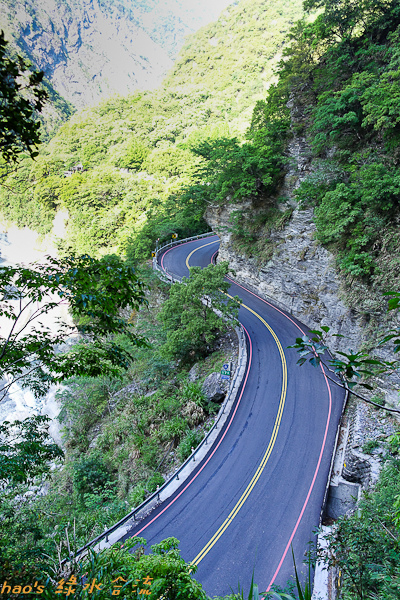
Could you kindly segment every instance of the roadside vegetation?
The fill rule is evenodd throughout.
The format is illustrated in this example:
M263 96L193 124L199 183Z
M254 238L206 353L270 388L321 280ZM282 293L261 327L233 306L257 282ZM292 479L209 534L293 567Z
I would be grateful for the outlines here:
M345 600L373 600L377 599L394 600L399 599L400 589L400 550L399 546L400 532L400 463L399 455L400 447L399 440L393 437L386 444L387 452L386 461L375 489L365 493L356 513L350 516L340 517L329 537L329 553L324 553L323 557L329 565L338 568L341 574L341 597Z
M336 255L338 267L348 284L357 279L372 287L377 294L398 288L400 281L399 235L400 191L398 176L399 160L399 125L397 116L400 106L398 41L400 21L398 2L361 2L356 6L347 1L337 10L334 2L309 0L305 4L306 11L315 11L321 7L325 10L311 23L299 21L292 33L292 44L284 51L286 58L280 67L278 89L282 98L294 96L298 115L293 124L294 131L306 136L311 148L314 171L300 186L296 193L301 206L314 206L318 240Z

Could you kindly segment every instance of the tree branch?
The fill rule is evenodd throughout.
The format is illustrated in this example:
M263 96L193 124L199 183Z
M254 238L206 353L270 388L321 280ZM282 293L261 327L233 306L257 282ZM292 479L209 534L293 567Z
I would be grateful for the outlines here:
M18 320L21 316L23 311L34 301L30 300L22 309L20 308L20 311L14 322L7 338L4 345L3 346L2 351L0 355L0 360L2 359L5 354L5 351L8 344L15 328ZM20 305L21 307L21 298L20 300Z
M368 399L355 392L349 388L345 385L338 382L329 376L325 373L325 376L331 381L343 389L346 389L349 393L366 402L379 408L389 412L400 413L400 409L394 409L383 406Z
M4 399L6 395L8 390L11 386L11 385L19 380L24 377L31 374L33 372L41 366L37 365L30 370L22 374L18 377L14 379L9 383L7 385L0 389L0 393L4 392L0 399L0 402Z
M57 303L53 303L55 306L47 306L43 307L43 310L37 309L33 312L24 326L15 334L14 342L18 336L25 330L27 326L31 324L33 320L39 318L43 314L45 314L54 308L62 304L63 300ZM22 313L22 311L26 309L34 300L33 299L28 302L21 311L14 323L9 335L3 347L2 351L0 355L0 361L4 357L6 348L10 341L11 336L14 328L16 324Z

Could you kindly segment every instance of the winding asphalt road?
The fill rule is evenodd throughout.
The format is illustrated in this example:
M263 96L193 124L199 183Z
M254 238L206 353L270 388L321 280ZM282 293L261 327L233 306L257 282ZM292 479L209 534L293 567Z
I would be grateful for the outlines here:
M313 531L318 525L336 432L344 399L342 390L327 380L321 370L306 364L300 368L296 363L298 356L295 350L286 348L307 328L290 315L283 312L233 281L229 294L241 296L243 304L238 315L247 335L249 360L244 382L231 414L207 457L198 465L197 469L175 494L156 509L125 537L140 535L147 539L149 545L171 536L179 538L182 557L199 565L196 576L210 596L227 594L238 589L238 583L248 591L254 569L254 580L264 592L273 584L284 586L293 574L292 543L298 568L306 570L302 564L309 540L314 540ZM187 259L190 266L207 266L218 249L219 240L216 236L186 243L168 250L159 257L159 264L178 275L188 276Z

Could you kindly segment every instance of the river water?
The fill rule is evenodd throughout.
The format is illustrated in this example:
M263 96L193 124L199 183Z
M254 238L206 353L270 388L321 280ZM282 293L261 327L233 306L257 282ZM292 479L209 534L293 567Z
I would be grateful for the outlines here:
M46 255L56 256L56 249L54 243L55 237L63 237L65 229L65 221L67 214L59 211L55 219L52 233L43 240L38 233L28 228L19 229L0 220L0 265L13 265L22 264L26 266L34 262L42 262ZM19 420L36 414L47 415L52 419L49 431L55 441L61 445L61 438L60 425L56 419L60 410L55 397L59 386L53 386L45 397L36 398L29 389L22 388L17 384L12 384L7 395L0 403L0 422ZM56 327L56 318L60 317L67 322L71 322L66 306L62 306L41 317L41 321L50 328ZM0 318L0 328L3 337L10 328L10 320Z

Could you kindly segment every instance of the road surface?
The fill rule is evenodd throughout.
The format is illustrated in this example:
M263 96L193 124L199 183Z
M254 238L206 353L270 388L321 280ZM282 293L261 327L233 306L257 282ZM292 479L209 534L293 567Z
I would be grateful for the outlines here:
M233 282L229 294L241 296L243 304L238 315L247 335L249 361L243 385L229 418L207 457L198 465L197 469L175 494L155 510L125 537L140 535L147 539L149 545L171 536L179 538L182 557L199 565L195 576L210 596L227 594L238 589L238 583L248 591L253 573L260 590L268 590L273 583L284 587L293 574L292 544L298 568L307 571L302 562L310 540L315 540L313 532L318 525L336 433L344 399L344 392L325 378L322 370L307 364L301 367L296 364L298 356L295 350L286 348L307 328L292 317ZM216 236L183 244L168 250L159 257L159 264L178 275L188 276L188 266L207 266L218 249L219 240Z

